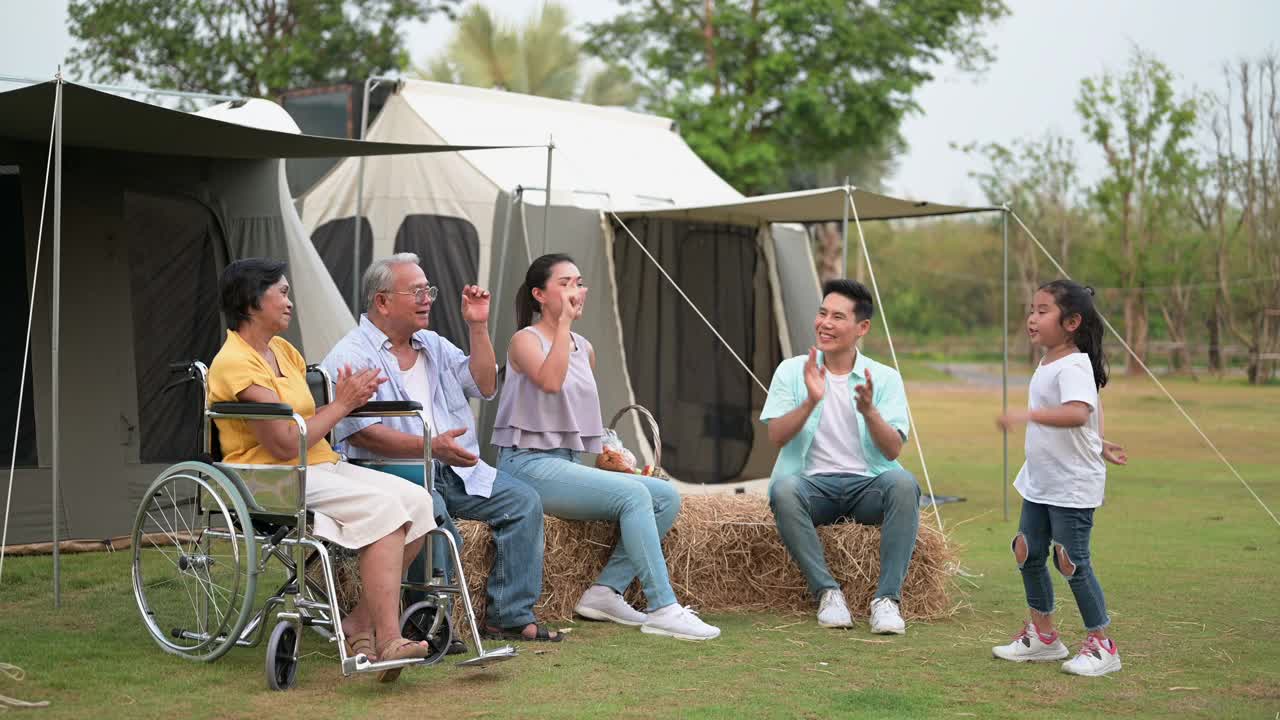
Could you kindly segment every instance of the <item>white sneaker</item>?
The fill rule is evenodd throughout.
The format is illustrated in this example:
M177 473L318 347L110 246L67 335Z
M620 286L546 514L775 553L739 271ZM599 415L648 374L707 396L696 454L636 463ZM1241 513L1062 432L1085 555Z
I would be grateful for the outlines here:
M905 635L906 628L905 623L900 614L898 603L889 597L874 598L870 605L870 629L873 634L888 634Z
M1083 676L1101 676L1121 669L1121 661L1118 652L1118 648L1113 640L1108 639L1104 642L1091 635L1086 638L1082 646L1080 652L1073 658L1062 664L1062 671L1066 673Z
M697 641L714 639L720 635L720 630L703 622L693 610L676 603L659 609L648 614L647 621L640 627L643 633L669 636L682 640Z
M823 591L820 597L819 607L817 618L819 626L827 628L850 628L854 625L844 596L840 589L828 589Z
M583 594L574 609L575 614L592 620L609 621L628 626L639 626L647 622L648 616L630 606L621 595L610 588L602 585L592 585Z
M1070 653L1056 631L1048 635L1040 633L1034 624L1029 621L1023 629L1009 644L992 647L993 657L1015 662L1040 661L1055 661L1067 658Z

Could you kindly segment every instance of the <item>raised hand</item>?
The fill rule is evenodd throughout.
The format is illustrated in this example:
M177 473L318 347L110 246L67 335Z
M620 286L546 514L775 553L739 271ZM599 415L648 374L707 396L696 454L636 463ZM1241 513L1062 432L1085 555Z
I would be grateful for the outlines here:
M855 391L856 409L864 415L870 412L874 411L874 391L872 379L869 369L864 370L866 382L855 386Z
M463 320L471 325L483 324L488 322L490 309L490 293L479 286L468 285L463 288L461 299Z
M818 364L816 347L811 347L804 368L804 379L810 402L815 405L822 400L825 392L826 382L826 369Z
M431 441L432 458L448 465L456 467L470 467L475 465L478 459L476 455L470 453L457 443L456 439L467 432L465 428L457 428L436 434Z
M1127 454L1124 448L1117 444L1104 439L1102 442L1102 456L1104 460L1116 465L1127 465Z
M339 369L336 384L334 402L345 408L349 412L367 403L375 394L379 386L388 380L376 368L354 371L348 364Z
M561 304L559 316L559 320L563 323L569 323L581 314L581 308L582 304L585 300L586 288L570 287L564 287L561 296Z

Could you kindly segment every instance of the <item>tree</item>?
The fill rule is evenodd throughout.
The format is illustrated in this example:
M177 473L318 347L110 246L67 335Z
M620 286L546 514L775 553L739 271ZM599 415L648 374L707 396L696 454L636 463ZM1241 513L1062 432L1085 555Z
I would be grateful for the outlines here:
M637 96L626 69L610 66L591 75L584 84L581 80L585 58L579 44L570 34L571 17L563 6L552 2L543 5L540 13L530 17L520 26L503 25L485 5L473 5L459 17L455 33L444 53L429 60L419 74L433 80L481 87L498 88L520 93L562 99L578 99L591 104L623 106L633 104Z
M607 62L629 68L641 86L643 107L678 120L683 137L706 162L740 190L750 193L785 189L789 169L820 164L852 148L891 147L902 142L898 127L905 114L917 109L912 95L932 78L931 69L947 58L954 58L962 69L976 69L992 57L980 37L986 25L1008 13L1002 0L901 0L876 3L822 0L619 0L622 13L608 21L587 25L587 49Z
M1208 100L1212 109L1205 120L1212 145L1200 170L1190 205L1195 222L1212 238L1216 257L1214 274L1217 286L1209 328L1214 341L1223 327L1249 350L1248 377L1251 383L1265 382L1275 370L1265 357L1280 351L1280 134L1280 58L1273 53L1254 61L1245 60L1224 69L1225 92ZM1259 277L1246 279L1238 292L1232 291L1233 259Z
M405 69L409 61L399 29L406 21L425 20L437 12L449 13L456 0L146 0L71 0L68 9L69 32L78 43L67 60L76 73L98 82L138 81L150 87L273 98L287 89L334 82L361 81L368 76Z
M1107 73L1083 81L1076 107L1084 122L1085 133L1103 152L1107 173L1092 190L1092 199L1103 217L1107 234L1107 251L1119 269L1124 290L1124 337L1138 358L1126 356L1126 370L1131 374L1142 372L1138 360L1145 362L1148 346L1149 324L1146 288L1150 281L1152 248L1169 225L1169 216L1178 211L1194 160L1188 142L1196 123L1197 109L1195 99L1176 99L1172 74L1164 64L1136 49L1127 70L1120 74Z
M1008 146L997 143L971 144L959 147L965 152L985 159L989 169L968 173L978 182L990 205L1006 203L1033 228L1064 267L1072 268L1071 253L1073 241L1089 221L1079 203L1080 189L1077 171L1078 165L1074 143L1068 138L1050 133L1036 140L1019 140ZM1015 292L1019 292L1023 302L1027 302L1038 286L1049 279L1041 274L1052 265L1041 260L1041 251L1028 241L1009 243L1015 272ZM1028 344L1027 361L1032 366L1039 361L1037 350Z

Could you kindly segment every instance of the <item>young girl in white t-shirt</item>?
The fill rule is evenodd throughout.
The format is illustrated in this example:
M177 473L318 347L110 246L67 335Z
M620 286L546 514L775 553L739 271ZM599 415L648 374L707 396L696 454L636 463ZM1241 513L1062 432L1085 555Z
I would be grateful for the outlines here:
M1109 623L1104 596L1090 560L1090 538L1095 510L1103 503L1106 470L1104 460L1122 466L1127 460L1123 448L1103 439L1103 413L1098 391L1107 383L1107 365L1102 350L1103 323L1094 306L1092 289L1069 280L1056 280L1043 285L1034 295L1026 327L1032 344L1046 351L1030 382L1028 410L1003 415L996 421L1003 430L1026 423L1025 462L1014 484L1023 499L1019 530L1011 545L1022 576L1031 618L1010 644L992 648L994 657L1015 662L1063 660L1070 655L1053 624L1054 592L1047 562L1052 552L1055 567L1066 576L1088 633L1077 655L1061 665L1064 672L1095 677L1120 670L1121 664L1117 646L1105 633Z

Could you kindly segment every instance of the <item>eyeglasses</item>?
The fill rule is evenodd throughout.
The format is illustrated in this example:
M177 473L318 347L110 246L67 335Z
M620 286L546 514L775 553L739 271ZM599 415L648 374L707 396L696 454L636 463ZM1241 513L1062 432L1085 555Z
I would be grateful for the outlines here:
M382 291L386 293L393 294L411 295L417 304L424 304L428 302L432 302L437 298L438 292L438 287L434 286L416 288L408 291Z

